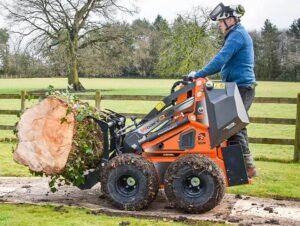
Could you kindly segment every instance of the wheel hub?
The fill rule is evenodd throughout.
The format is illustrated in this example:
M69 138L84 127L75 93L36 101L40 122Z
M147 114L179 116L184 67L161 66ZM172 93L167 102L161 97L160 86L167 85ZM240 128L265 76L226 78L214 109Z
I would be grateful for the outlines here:
M184 191L187 195L191 197L195 197L199 196L199 195L202 191L202 186L204 185L201 181L200 177L196 176L188 176L184 182L185 191L184 189Z
M116 189L123 195L127 196L131 196L135 194L137 191L137 186L138 184L135 178L131 176L127 175L125 175L120 178L119 179L116 185Z
M200 184L200 179L197 177L192 177L190 181L191 185L194 187L198 187Z
M134 186L136 184L136 180L132 177L128 177L126 181L127 183L127 185L132 186Z

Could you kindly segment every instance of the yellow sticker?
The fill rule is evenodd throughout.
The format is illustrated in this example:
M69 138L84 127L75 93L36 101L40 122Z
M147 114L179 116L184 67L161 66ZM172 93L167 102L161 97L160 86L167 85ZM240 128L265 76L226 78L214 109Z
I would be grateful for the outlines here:
M162 101L161 101L155 106L157 107L155 107L157 111L160 111L165 105L166 104Z
M214 83L214 88L217 89L225 89L225 83Z

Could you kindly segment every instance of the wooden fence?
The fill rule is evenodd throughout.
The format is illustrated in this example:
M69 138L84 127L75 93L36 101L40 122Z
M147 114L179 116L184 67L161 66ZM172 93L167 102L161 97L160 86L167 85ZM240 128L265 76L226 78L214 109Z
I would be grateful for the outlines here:
M294 145L294 161L300 162L300 92L296 98L284 98L262 97L256 97L254 103L263 103L286 104L297 104L296 113L295 119L277 118L255 117L250 118L251 123L272 124L295 125L295 139L265 138L254 138L250 137L249 140L250 143L263 144ZM153 96L113 95L109 95L101 96L100 92L96 91L95 95L77 95L80 100L95 100L95 106L100 109L102 99L103 100L135 100L154 101L158 101L164 98L164 96ZM19 94L0 94L0 99L20 99L20 108L22 112L25 108L26 100L28 96L34 99L38 99L44 97L41 95L27 95L24 90ZM20 111L18 110L0 110L0 115L17 115ZM14 125L0 125L0 130L14 130ZM126 116L135 116L141 118L146 114L120 113Z

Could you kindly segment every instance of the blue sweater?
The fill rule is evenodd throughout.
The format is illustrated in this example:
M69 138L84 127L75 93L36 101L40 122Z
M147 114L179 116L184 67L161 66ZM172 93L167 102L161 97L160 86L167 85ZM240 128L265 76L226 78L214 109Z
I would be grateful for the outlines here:
M221 71L222 81L227 82L235 82L239 86L247 86L255 84L254 63L254 56L253 43L251 38L243 26L239 24L235 25L225 38L225 42L223 47L215 57L204 68L200 70L195 74L195 78L204 77L217 73Z

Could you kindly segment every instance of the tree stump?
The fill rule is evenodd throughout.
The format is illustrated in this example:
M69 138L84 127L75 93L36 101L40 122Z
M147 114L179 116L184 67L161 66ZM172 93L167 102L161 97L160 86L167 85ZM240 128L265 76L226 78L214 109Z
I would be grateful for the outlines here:
M78 186L84 182L84 173L86 170L96 168L99 164L101 160L103 149L103 133L99 125L92 120L89 116L93 116L97 118L101 118L101 112L85 103L81 103L69 93L68 95L52 95L47 97L42 101L36 105L28 109L22 114L17 126L17 146L14 152L14 159L17 163L25 165L33 172L44 174L51 177L54 182L49 183L50 187L55 186L55 183L61 184L62 181L68 184L70 183Z
M72 149L72 143L75 130L75 124L76 122L74 112L66 113L70 106L67 102L54 96L49 96L38 104L28 109L23 113L17 126L17 134L18 142L17 147L14 153L14 160L19 163L28 166L32 171L39 172L43 172L49 175L58 174L62 172L67 162L70 153Z

